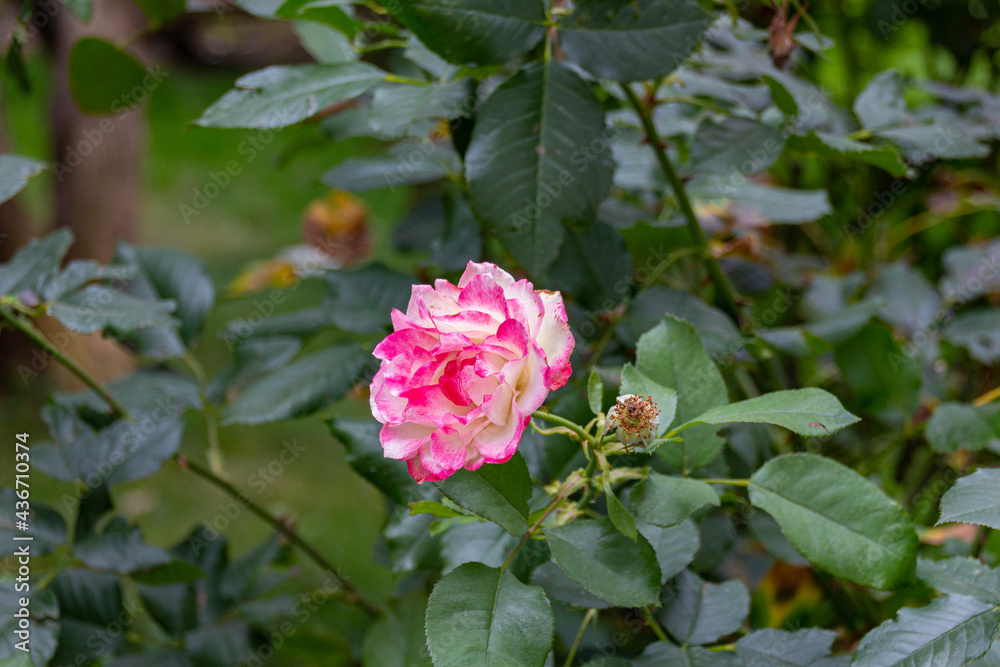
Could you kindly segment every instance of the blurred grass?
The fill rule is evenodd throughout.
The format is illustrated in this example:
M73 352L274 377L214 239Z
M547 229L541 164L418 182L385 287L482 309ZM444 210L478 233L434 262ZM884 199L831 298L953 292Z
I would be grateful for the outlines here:
M231 87L239 72L167 68L170 73L145 104L148 127L141 243L183 249L203 259L215 283L221 303L207 323L205 335L195 354L211 376L229 361L229 351L217 335L229 320L256 312L255 297L232 299L226 295L227 285L249 262L272 257L280 248L301 243L300 217L309 202L329 192L318 180L322 173L347 156L375 149L367 140L337 144L321 140L317 128L306 126L276 132L268 143L267 135L251 131L210 130L192 125L203 109ZM221 429L220 440L232 481L268 510L295 519L303 536L364 590L375 597L387 594L391 586L388 570L373 563L373 549L385 515L382 497L347 467L343 449L317 417L261 427L229 427ZM166 546L177 542L199 523L218 523L238 554L268 536L269 528L244 510L232 521L230 499L170 461L156 476L116 488L119 509L141 526L149 543ZM29 61L35 88L28 95L4 83L2 100L12 151L44 159L52 153L47 128L46 61L38 56ZM49 389L43 378L13 389L0 406L0 437L27 430L36 445L47 438L46 428L37 420L38 409ZM398 190L366 196L378 258L398 262L387 241L407 202L409 192ZM202 211L185 222L181 204L192 205L196 189L201 190L234 159L241 170ZM52 174L34 179L23 200L38 221L50 217ZM204 420L199 414L189 417L182 452L201 460L207 445ZM33 500L51 503L67 513L60 499L73 488L33 474ZM320 286L306 283L288 293L287 310L314 304L320 295ZM295 442L305 449L287 466L276 459L286 442ZM0 460L5 471L13 468L13 447L1 447ZM343 616L334 606L325 623L336 626ZM364 414L368 408L362 404L346 406L346 410ZM305 567L315 571L301 556L297 559Z

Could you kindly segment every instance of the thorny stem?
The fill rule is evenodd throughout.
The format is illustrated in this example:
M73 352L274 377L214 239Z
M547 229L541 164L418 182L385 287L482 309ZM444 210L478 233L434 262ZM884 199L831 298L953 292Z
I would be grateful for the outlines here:
M277 530L325 571L344 590L346 601L361 605L371 616L378 616L382 611L377 604L367 599L354 585L337 573L334 567L308 542L301 537L295 529L254 502L243 492L213 472L176 454L175 459L185 468L208 481L245 506L254 514ZM23 333L45 350L102 398L112 409L117 417L128 419L132 418L124 407L101 386L99 382L73 360L65 356L32 324L17 317L4 308L0 308L0 315L15 328Z
M127 412L115 398L105 389L84 369L73 360L67 357L36 328L33 324L18 317L4 308L0 308L0 315L16 329L23 333L65 367L86 385L100 396L111 408L116 417L127 417Z
M539 528L548 517L569 494L574 490L577 474L574 474L567 478L558 494L550 502L541 515L529 529L502 565L500 570L505 570L513 560L516 555Z
M708 240L701 227L682 182L666 153L647 106L627 84L621 84L621 88L639 117L648 141L656 156L662 171L670 184L686 222L694 244L700 251L716 286L719 304L735 322L740 323L741 318L734 291L709 247Z
M597 609L588 609L582 621L577 634L564 663L564 667L571 667L586 630L590 623L595 617L597 613Z

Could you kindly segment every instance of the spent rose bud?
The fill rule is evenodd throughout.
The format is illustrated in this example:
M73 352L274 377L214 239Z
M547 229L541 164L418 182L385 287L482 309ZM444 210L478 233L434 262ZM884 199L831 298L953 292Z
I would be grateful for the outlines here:
M655 436L659 425L660 409L650 396L643 397L637 395L627 394L619 397L615 404L608 413L606 421L607 427L614 430L618 441L625 445L632 445L642 442L644 446L648 446L650 442Z
M528 280L515 281L511 275L491 263L469 263L457 286L441 279L430 285L414 285L407 312L392 311L393 332L375 348L374 355L382 363L371 385L371 407L374 417L383 424L379 437L386 457L406 461L411 475L420 482L442 480L462 468L475 470L485 463L503 463L512 457L532 413L542 405L549 391L562 387L571 375L570 357L574 344L560 293L536 290Z

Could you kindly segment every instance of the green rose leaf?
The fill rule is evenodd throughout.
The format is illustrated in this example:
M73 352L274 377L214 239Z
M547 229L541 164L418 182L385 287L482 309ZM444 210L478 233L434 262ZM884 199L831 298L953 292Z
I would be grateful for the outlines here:
M852 470L834 461L813 454L791 454L772 459L755 473L749 483L750 499L753 505L767 512L776 520L785 536L810 562L831 573L858 583L882 589L894 588L908 581L914 573L917 544L917 537L910 519L904 510L873 484Z
M981 469L971 475L962 478L950 489L946 492L941 501L941 515L939 523L952 522L963 522L981 525L1000 530L1000 469Z
M991 568L976 559L956 557L938 561L923 558L918 559L917 576L935 588L946 593L973 597L988 604L1000 604L1000 568Z
M527 465L520 454L515 454L511 461L498 465L485 464L476 471L462 469L437 484L442 493L460 506L500 526L516 537L522 537L528 530L528 501L533 490Z
M632 501L639 519L648 523L663 527L669 527L680 523L704 506L719 506L720 502L718 494L709 484L690 478L670 477L652 471L646 480L637 485L631 496Z
M456 63L500 64L532 48L540 42L546 33L544 4L539 0L411 0L390 5L394 13L429 48L449 61Z
M564 237L563 222L590 222L610 189L613 165L609 150L583 150L605 131L604 112L591 87L569 68L554 60L529 64L499 87L481 106L465 160L471 203L478 218L532 274L544 271L557 256Z
M510 571L488 567L479 563L467 563L444 576L435 587L429 599L426 615L427 643L436 667L467 667L474 664L494 664L512 667L542 667L552 643L554 622L549 602L541 588L523 585Z
M306 119L337 103L352 99L372 89L385 78L385 73L372 65L356 62L339 64L312 64L292 66L273 66L244 76L236 81L236 88L230 91L208 108L196 122L205 127L267 129L286 127Z
M781 426L801 435L810 436L822 436L829 435L858 421L857 417L846 411L837 399L826 391L816 388L779 391L712 409L676 429L681 430L698 424L765 423Z
M660 618L672 636L685 645L709 644L740 629L749 612L750 596L746 586L739 580L730 580L720 584L707 583L701 577L686 569L676 578L676 587L666 599Z
M688 0L639 0L628 4L612 0L578 3L574 13L559 22L559 43L567 57L595 76L621 81L641 81L668 75L687 59L699 46L701 37L712 21L712 16L696 3Z
M355 345L344 345L333 347L301 358L286 367L265 376L248 387L223 413L223 424L258 424L287 419L312 413L336 401L349 391L356 381L368 360L367 351Z
M0 156L0 204L10 199L25 187L29 179L45 170L47 166L45 162L17 155L8 154Z
M621 534L606 516L595 520L579 520L568 525L545 530L553 559L565 573L591 593L617 606L634 607L659 604L660 573L655 553L647 541L639 534L635 542Z
M989 649L1000 624L1000 607L984 603L971 597L949 595L933 601L930 605L917 609L905 608L900 611L896 620L887 621L870 632L859 644L852 665L859 667L882 667L888 665L963 665L981 656Z
M43 238L30 241L24 246L20 248L10 261L0 266L0 296L11 294L16 295L25 290L37 291L47 281L55 276L63 258L73 242L73 234L65 227Z

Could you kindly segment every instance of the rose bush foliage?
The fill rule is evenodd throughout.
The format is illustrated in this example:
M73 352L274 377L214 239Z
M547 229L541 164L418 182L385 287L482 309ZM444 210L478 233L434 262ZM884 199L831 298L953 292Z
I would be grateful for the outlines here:
M73 239L63 231L30 244L0 270L3 337L16 329L82 378L88 377L33 321L48 314L72 335L99 331L131 348L143 366L127 379L76 394L55 394L42 410L52 441L31 445L32 466L79 489L58 510L35 503L31 530L46 569L32 600L36 651L27 657L0 643L0 659L16 664L223 665L274 661L380 666L556 665L993 665L1000 623L997 336L1000 326L995 177L983 174L996 156L1000 100L992 93L880 73L843 109L813 81L834 45L810 26L777 43L759 25L693 2L565 3L421 0L403 3L239 3L255 15L292 22L316 63L272 67L245 77L196 121L207 127L275 128L303 122L315 128L316 144L373 136L372 153L332 166L322 182L355 193L413 185L413 210L377 261L343 268L370 246L359 204L342 192L329 201L352 201L349 226L323 206L309 214L305 244L274 259L284 283L315 282L325 294L314 306L232 324L220 333L233 355L225 369L208 378L192 357L215 302L214 286L196 260L180 252L122 245L112 266L62 260ZM184 447L191 412L201 412L207 429L324 416L353 470L385 495L388 518L376 554L391 575L391 591L359 588L290 526L228 481L216 452ZM223 490L276 530L276 537L230 561L224 538L202 526L171 550L152 546L115 510L113 490L175 464ZM313 622L316 599L301 588L309 576L357 613L292 650L285 641ZM24 157L0 157L0 194L9 197L45 166ZM144 620L127 633L104 632L134 602ZM319 566L292 583L277 576L293 558ZM4 490L0 531L14 532L14 491Z

